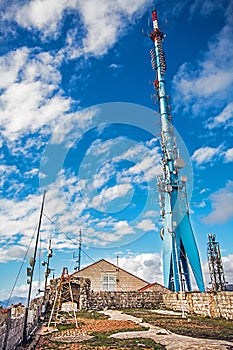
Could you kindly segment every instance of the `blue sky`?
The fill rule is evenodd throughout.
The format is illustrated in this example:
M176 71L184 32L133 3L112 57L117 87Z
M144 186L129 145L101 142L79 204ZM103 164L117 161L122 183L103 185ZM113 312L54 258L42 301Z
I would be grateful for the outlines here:
M122 0L59 0L4 1L0 3L1 18L0 97L1 191L0 266L1 276L0 299L8 297L29 245L29 252L13 294L23 296L27 290L25 270L34 244L32 237L38 221L43 189L47 190L34 286L35 291L43 280L43 270L39 263L46 257L46 248L51 237L54 254L51 264L57 277L61 274L62 267L67 266L72 273L75 265L73 251L77 253L79 228L83 233L82 267L104 257L115 263L118 254L120 266L151 282L156 281L162 283L161 242L159 235L160 222L156 176L160 174L160 158L158 105L152 102L154 72L151 67L149 51L154 44L142 33L142 28L149 33L148 22L154 4L158 13L160 27L166 34L164 45L167 61L166 81L181 156L185 158L186 166L182 171L188 178L191 219L201 256L206 286L209 282L206 260L207 233L215 233L221 247L227 282L233 282L233 252L232 243L233 215L233 149L232 136L233 114L233 1L197 0L170 1Z

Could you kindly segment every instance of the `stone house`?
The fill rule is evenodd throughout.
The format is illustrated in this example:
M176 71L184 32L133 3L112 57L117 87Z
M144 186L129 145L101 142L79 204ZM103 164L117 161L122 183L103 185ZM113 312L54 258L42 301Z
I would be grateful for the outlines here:
M72 274L72 276L78 277L89 278L91 282L91 290L95 292L106 291L137 291L143 288L151 285L146 281L107 261L102 259ZM156 283L154 283L152 290L157 290L159 291L166 290L166 288Z

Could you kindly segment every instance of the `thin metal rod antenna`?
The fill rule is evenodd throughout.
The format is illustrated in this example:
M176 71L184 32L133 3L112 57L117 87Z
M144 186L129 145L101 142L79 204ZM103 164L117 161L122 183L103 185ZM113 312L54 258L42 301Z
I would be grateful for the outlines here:
M50 264L50 259L52 256L51 243L51 239L49 239L49 245L47 257L46 268L45 272L45 276L44 291L43 302L45 305L46 296L46 292L48 277L50 273L49 262Z
M27 328L28 312L30 304L31 293L32 289L33 276L35 267L36 259L38 244L39 237L41 224L43 211L45 199L46 190L44 190L43 196L40 213L37 231L35 247L34 250L34 254L33 258L31 271L30 278L29 289L28 293L27 304L25 312L24 328L23 333L23 344L26 344L27 342Z
M79 246L78 261L78 272L80 270L81 266L81 247L82 239L81 234L81 230L80 228L79 235Z
M78 265L74 267L75 272L76 270L80 271L81 265L81 255L82 247L81 249L82 243L81 228L79 231L79 241L78 252L78 256L75 256L75 252L74 251L73 258L79 258L75 261L77 264Z

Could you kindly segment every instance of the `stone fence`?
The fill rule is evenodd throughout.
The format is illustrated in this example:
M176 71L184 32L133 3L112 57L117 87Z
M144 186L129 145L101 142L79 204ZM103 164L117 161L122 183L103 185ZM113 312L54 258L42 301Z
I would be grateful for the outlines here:
M4 311L5 310L0 310L0 350L14 350L21 343L23 339L23 335L25 315L25 307L20 304L18 305L13 305ZM39 319L42 313L42 300L43 299L39 298L32 301L30 309L29 308L28 313L27 332L29 338L38 326Z
M96 310L102 310L106 308L112 309L117 308L156 308L160 307L163 302L163 292L153 291L138 292L136 291L102 291L100 292L91 292L89 299L89 308Z
M183 311L190 314L194 314L199 315L205 317L218 318L233 319L233 292L207 292L203 293L199 292L187 292L183 293L169 293L163 295L163 302L166 308L176 311Z

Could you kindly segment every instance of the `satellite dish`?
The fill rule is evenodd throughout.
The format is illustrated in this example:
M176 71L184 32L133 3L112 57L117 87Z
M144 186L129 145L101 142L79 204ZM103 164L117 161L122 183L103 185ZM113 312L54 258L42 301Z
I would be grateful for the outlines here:
M187 176L181 176L180 178L182 182L185 182L183 183L187 182Z
M163 241L164 237L164 230L163 226L160 230L160 237Z
M32 268L34 265L34 258L32 256L29 260L29 263Z
M172 188L173 189L171 185L166 185L165 187L165 191L169 193L172 192Z
M177 169L182 169L185 165L185 163L183 159L181 158L177 158L174 162L174 167Z

